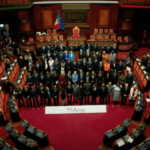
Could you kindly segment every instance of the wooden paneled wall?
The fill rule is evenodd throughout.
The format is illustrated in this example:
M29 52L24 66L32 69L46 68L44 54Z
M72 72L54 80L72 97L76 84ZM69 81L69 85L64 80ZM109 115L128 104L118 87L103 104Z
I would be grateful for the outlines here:
M18 15L20 23L20 31L30 31L30 21L28 16L28 12L26 11L18 11ZM25 23L21 23L21 20L27 20L27 23L23 24Z
M118 5L114 4L105 5L103 4L92 4L90 5L90 9L91 10L87 11L87 24L82 24L78 25L82 32L86 34L87 38L89 38L92 33L93 35L94 29L95 28L112 28L116 33L118 14ZM34 11L35 30L37 31L41 31L42 32L48 30L46 29L50 29L54 28L55 18L56 20L57 10L61 15L64 22L65 20L65 11L62 11L61 6L61 4L56 4L52 5L36 5L33 7ZM70 24L69 26L68 23L64 31L59 31L61 35L62 33L66 39L67 34L72 32L72 28L76 25Z

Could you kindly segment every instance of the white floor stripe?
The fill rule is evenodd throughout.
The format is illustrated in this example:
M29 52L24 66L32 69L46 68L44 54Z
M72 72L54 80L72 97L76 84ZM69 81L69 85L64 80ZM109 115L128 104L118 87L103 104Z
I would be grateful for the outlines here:
M106 105L91 105L93 106L87 105L87 106L85 105L83 106L46 106L45 109L45 114L69 114L84 113L105 113L107 112Z

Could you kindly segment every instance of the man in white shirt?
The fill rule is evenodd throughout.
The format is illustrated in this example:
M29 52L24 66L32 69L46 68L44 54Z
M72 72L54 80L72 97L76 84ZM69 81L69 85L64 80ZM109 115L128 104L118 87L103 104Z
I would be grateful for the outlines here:
M48 62L50 70L50 72L53 72L54 68L53 66L54 60L52 58L51 56Z

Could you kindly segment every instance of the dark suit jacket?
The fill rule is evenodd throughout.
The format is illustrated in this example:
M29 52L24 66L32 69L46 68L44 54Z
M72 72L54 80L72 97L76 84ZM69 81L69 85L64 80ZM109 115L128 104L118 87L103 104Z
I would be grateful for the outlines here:
M148 58L143 58L142 61L143 65L146 66L148 61Z
M93 87L92 86L91 92L92 98L96 98L98 95L98 88L96 87L95 91Z
M115 62L115 67L113 62L112 64L111 62L111 69L113 70L117 70L117 64Z
M52 97L54 98L56 95L58 99L59 95L59 90L60 89L56 88L56 92L53 88L52 91Z
M68 86L68 84L65 89L66 89L67 96L69 94L70 94L74 93L73 92L72 86Z
M40 92L45 92L45 86L40 86L36 89L38 90L38 95L40 95L45 94Z
M51 53L51 47L52 46L48 45L46 47L46 53L49 49Z
M122 95L127 95L127 97L130 91L130 89L128 87L127 90L124 86L122 89Z
M88 45L87 43L86 48L86 49L90 49L88 50L92 51L92 45L90 44Z
M10 68L10 64L12 64L6 61L5 66L6 71L8 68Z
M99 61L102 61L102 53L100 52L98 52L98 56L97 57Z
M44 56L40 56L40 59L43 64L46 57L43 55Z
M68 51L73 51L74 49L74 47L70 45L69 47L68 45Z
M113 72L111 75L111 81L112 85L116 84L118 80L118 74L116 72L116 76Z
M111 50L111 47L110 46L106 46L106 54L110 54Z
M91 89L92 87L91 83L84 83L83 88L83 89L86 95L86 93L91 93Z
M45 78L46 83L51 83L52 81L52 75L51 74L47 74L46 73Z
M23 88L22 93L25 98L26 98L30 95L30 91L29 88L25 89L26 88Z
M39 74L37 73L35 74L33 74L32 77L34 83L35 83L39 82Z
M53 47L54 51L58 51L59 47L57 44L54 44Z
M104 77L104 75L102 74L97 74L97 80L102 82L102 81Z
M64 60L64 54L62 53L63 54L58 54L58 59L61 63L62 60Z
M43 52L45 55L46 51L46 47L44 46L43 45L40 49L40 53L42 54Z
M33 98L37 97L38 93L37 89L31 89L30 92L30 97Z
M59 69L60 67L60 62L58 61L56 62L55 60L53 64L55 70L56 68Z
M102 87L100 87L99 89L99 93L98 91L100 97L102 98L107 96L107 88L105 86L103 91Z
M53 53L52 57L55 61L55 58L59 58L58 57L57 53Z
M104 69L103 64L99 65L101 64L98 64L98 71L103 71Z
M75 52L79 52L80 51L80 47L78 46L74 46L74 50Z
M83 44L81 45L80 46L80 50L81 48L84 53L86 50L86 46L87 45Z
M93 51L97 52L98 50L98 46L94 44L92 47L92 51Z
M92 54L92 61L94 61L94 60L97 55L96 54Z
M89 71L89 69L90 67L92 71L93 67L93 62L91 61L87 61L86 66Z
M70 70L72 65L70 60L70 62L69 63L67 60L65 66L67 71L68 67L69 67Z
M29 83L33 83L32 75L28 75L26 80L28 84Z
M46 53L46 57L48 61L50 57L53 57L52 53L48 52L50 53Z
M117 71L122 71L123 69L123 64L119 64L121 63L117 64Z
M60 45L58 50L60 53L60 51L64 52L65 51L65 47L64 46L60 47Z
M127 82L130 86L132 83L134 78L132 74L131 75L127 74L126 79L126 84Z
M82 67L84 71L86 68L86 64L87 62L84 63L82 60Z
M105 85L107 85L109 81L110 82L111 81L110 76L106 76L105 75L104 80Z
M35 69L37 73L40 73L42 71L42 67L41 64L37 63L39 64L35 64Z
M149 74L150 72L150 65L147 65L146 70Z
M84 57L83 51L81 54L79 51L78 55L78 59L83 59Z
M24 59L20 59L19 57L18 62L18 63L21 68L25 67L25 64Z
M57 73L52 75L52 79L53 83L54 83L59 80L59 75Z
M77 62L75 61L74 60L71 64L73 65L71 65L72 69L76 69L77 67L76 66Z
M76 68L78 69L82 69L82 62L76 62Z
M90 59L90 53L85 53L84 58L86 58L87 62L89 57Z
M71 79L72 75L70 74L71 75L66 74L66 81L68 84L68 81L72 82L72 77Z
M44 75L39 75L39 83L41 83L45 84L46 83L46 79L45 79Z
M98 69L99 60L98 59L94 59L93 61L94 69L98 70L96 69Z

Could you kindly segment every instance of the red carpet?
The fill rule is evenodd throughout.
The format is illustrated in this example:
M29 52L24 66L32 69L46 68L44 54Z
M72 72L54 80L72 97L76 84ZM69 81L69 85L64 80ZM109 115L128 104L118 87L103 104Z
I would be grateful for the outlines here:
M22 119L26 119L30 124L48 133L50 144L57 150L94 150L98 148L98 147L101 143L103 138L104 132L111 129L115 127L121 123L127 118L131 118L131 116L133 112L133 107L129 106L123 107L118 104L109 104L107 108L107 113L91 114L71 114L49 115L45 115L45 108L44 106L39 108L40 109L26 108L20 108L19 112Z

